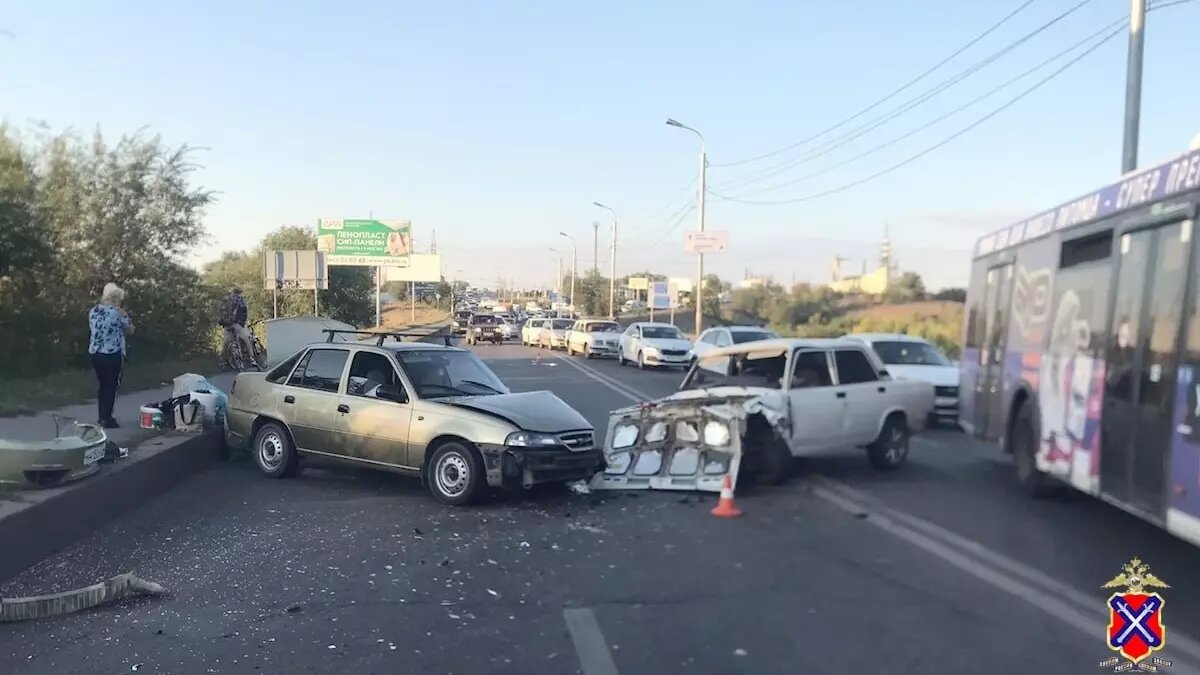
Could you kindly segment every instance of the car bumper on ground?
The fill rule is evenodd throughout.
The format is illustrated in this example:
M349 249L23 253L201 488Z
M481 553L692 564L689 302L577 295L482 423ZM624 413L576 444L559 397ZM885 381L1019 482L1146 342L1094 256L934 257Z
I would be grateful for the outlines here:
M605 462L600 448L576 451L562 448L539 449L498 445L479 445L484 459L487 481L490 487L517 488L527 488L540 484L589 480L598 472L604 470Z

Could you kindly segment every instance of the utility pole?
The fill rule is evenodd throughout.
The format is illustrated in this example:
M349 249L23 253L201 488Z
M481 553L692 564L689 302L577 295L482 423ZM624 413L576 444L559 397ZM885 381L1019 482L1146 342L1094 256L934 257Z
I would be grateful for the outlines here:
M577 246L574 238L564 232L559 232L560 235L570 240L572 248L572 254L570 296L570 307L573 313L576 308L575 301L575 281L577 274Z
M704 136L697 130L672 119L668 119L665 124L690 131L696 135L701 141L700 155L701 167L699 182L698 205L699 220L698 225L699 232L705 232L705 205L707 160ZM704 277L704 253L697 253L697 278L693 296L695 304L694 335L698 335L703 329L703 318L702 314Z
M611 243L610 266L609 319L616 319L615 302L616 257L617 235L617 218L614 210L604 204L597 202L592 202L595 206L609 211L613 218Z
M594 273L598 274L598 230L600 225L599 221L593 221L594 237L594 252L593 269Z
M1144 28L1146 8L1145 0L1131 0L1130 25L1127 72L1122 163L1122 174L1136 170L1139 139L1141 92L1142 86L1144 43Z

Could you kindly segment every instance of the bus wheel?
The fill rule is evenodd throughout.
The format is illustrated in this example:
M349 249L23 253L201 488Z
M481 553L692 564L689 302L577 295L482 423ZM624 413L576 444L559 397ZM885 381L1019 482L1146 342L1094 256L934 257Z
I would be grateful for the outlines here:
M1047 497L1056 492L1052 479L1048 475L1037 468L1036 457L1038 450L1038 431L1034 415L1032 403L1026 402L1020 407L1014 424L1012 442L1014 464L1018 483L1024 492L1034 497Z

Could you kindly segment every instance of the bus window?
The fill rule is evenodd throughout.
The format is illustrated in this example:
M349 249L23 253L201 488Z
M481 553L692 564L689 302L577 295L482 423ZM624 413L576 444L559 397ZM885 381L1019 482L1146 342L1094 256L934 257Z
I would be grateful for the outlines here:
M1060 269L1066 269L1078 265L1108 259L1111 254L1113 233L1111 229L1105 231L1062 242L1060 257Z

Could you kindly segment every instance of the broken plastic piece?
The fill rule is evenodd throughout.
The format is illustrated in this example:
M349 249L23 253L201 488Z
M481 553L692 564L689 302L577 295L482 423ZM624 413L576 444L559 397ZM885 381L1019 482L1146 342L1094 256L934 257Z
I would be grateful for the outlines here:
M158 584L138 578L131 572L113 577L106 581L83 588L61 593L21 598L0 598L0 622L11 622L37 619L63 615L87 609L140 594L159 595L165 593L165 589Z

